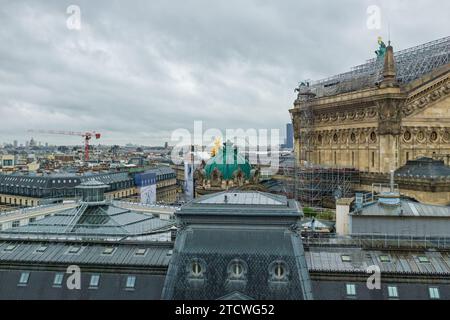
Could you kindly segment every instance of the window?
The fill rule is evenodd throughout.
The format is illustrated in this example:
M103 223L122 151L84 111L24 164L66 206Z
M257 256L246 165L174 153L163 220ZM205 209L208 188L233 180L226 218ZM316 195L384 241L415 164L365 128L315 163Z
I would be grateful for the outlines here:
M381 255L380 257L380 261L383 262L390 262L391 260L389 256L387 255Z
M355 284L346 284L346 292L347 296L356 296L356 288Z
M371 132L370 137L371 142L376 142L377 136L376 138L376 133L375 132Z
M247 264L243 261L239 259L233 259L229 264L227 268L228 277L235 280L238 279L242 279L246 278L247 269Z
M439 290L437 287L430 287L429 289L429 293L430 299L440 299L440 295Z
M192 264L192 270L191 270L193 275L198 276L200 276L202 273L202 268L199 262L195 261Z
M418 259L420 263L428 263L430 262L428 258L425 256L419 256Z
M81 247L76 246L72 246L68 251L69 254L75 254L79 252L81 248Z
M114 247L109 247L105 248L102 254L107 255L112 255L114 253L115 249Z
M64 275L63 273L56 273L54 278L53 285L53 286L58 287L62 286L63 279Z
M97 288L99 284L100 275L96 274L95 275L91 275L89 286L89 288Z
M41 246L37 249L36 250L37 253L41 253L45 252L48 247L46 246Z
M341 258L342 262L350 262L352 261L351 256L347 255L342 255Z
M12 227L14 228L15 227L19 227L20 225L20 221L18 220L12 222Z
M140 248L136 250L135 255L140 256L144 256L147 250L143 248Z
M134 289L135 287L136 277L134 276L128 276L126 280L126 283L125 288L128 289Z
M28 272L22 272L19 280L19 285L27 285L29 278L30 273Z
M232 265L232 272L233 276L238 277L240 277L243 273L243 266L238 262L237 262Z
M274 272L275 278L279 279L283 279L285 275L285 269L283 264L279 263L275 266Z
M9 245L3 250L9 252L10 252L14 250L17 246L18 245L11 245L13 244Z
M376 166L375 165L375 152L373 152L371 153L372 157L371 162L372 167Z
M391 285L393 286L389 286L387 287L388 289L388 297L391 298L398 298L398 291L397 286Z

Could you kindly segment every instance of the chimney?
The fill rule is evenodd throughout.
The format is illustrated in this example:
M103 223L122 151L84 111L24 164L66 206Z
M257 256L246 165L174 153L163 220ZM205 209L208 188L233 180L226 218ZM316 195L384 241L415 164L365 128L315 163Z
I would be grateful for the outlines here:
M174 226L173 225L170 229L170 233L171 241L173 241L173 243L176 239L177 232L177 228Z
M383 74L382 72L383 78L381 85L383 87L390 87L395 86L397 85L396 74L396 70L394 56L393 48L390 44L390 41L389 44L386 49L384 59Z

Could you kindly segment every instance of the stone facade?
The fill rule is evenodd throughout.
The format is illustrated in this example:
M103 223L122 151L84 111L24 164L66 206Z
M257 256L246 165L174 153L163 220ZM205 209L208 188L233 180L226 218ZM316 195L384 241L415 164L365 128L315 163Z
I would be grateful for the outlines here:
M403 165L409 160L424 156L445 160L446 165L450 163L450 82L449 78L450 64L446 64L415 80L403 85L396 82L393 49L389 46L385 56L383 74L383 80L379 83L359 90L316 98L312 93L299 92L298 98L290 111L294 127L295 149L298 159L318 164L354 167L363 172L378 173L387 173Z

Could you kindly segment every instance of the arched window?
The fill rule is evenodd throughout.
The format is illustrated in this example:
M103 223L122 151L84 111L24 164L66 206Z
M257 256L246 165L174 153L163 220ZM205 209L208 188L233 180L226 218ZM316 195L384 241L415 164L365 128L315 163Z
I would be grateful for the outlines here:
M283 261L275 261L273 262L272 262L269 268L269 270L270 276L272 281L284 281L288 280L289 271L285 262Z
M248 269L247 264L243 261L239 259L233 259L229 264L227 269L228 271L229 278L234 279L243 279L246 277L247 269Z
M376 134L373 130L370 135L370 138L371 142L376 142L377 138Z
M195 260L192 264L192 270L191 270L193 275L198 276L200 276L202 273L202 268L200 263L196 261Z
M277 263L274 269L274 274L277 279L283 279L285 275L285 269L283 264L281 263Z

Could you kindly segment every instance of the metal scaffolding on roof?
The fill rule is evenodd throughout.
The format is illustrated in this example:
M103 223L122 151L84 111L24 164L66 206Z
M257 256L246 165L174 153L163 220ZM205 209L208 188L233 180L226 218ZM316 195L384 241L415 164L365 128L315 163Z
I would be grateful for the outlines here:
M303 81L296 90L298 93L298 100L302 102L302 107L300 111L300 129L298 139L300 146L298 153L298 159L294 158L284 159L281 164L281 172L284 176L284 187L288 197L292 197L300 202L304 207L319 208L332 206L336 198L344 197L348 197L352 195L352 186L359 178L359 172L352 168L327 167L314 164L313 154L314 148L313 144L314 134L314 116L311 103L315 95L311 90L308 81Z
M311 164L307 163L299 166L294 161L289 164L282 166L283 174L286 178L284 181L287 195L296 199L301 203L303 207L317 208L330 207L337 198L353 196L353 186L359 183L359 173L355 168L335 167L329 167Z
M437 68L446 64L450 63L450 36L436 40L400 51L394 53L394 57L397 71L397 81L402 84L408 83ZM354 67L348 72L343 73L324 79L312 82L310 87L312 92L318 97L327 96L354 91L369 87L374 86L381 81L384 61L381 59L373 58L360 65Z

